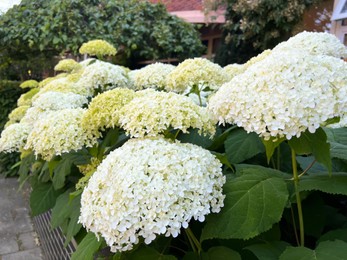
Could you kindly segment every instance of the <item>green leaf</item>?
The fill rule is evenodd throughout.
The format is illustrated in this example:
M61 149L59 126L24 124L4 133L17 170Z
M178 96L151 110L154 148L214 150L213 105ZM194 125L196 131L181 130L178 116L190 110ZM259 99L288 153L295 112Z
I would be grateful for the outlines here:
M324 234L319 238L318 242L326 241L341 240L345 242L347 242L347 228L343 228L345 229L338 229L330 231Z
M292 259L299 260L345 260L347 253L347 243L340 240L336 240L334 241L327 241L321 242L315 250L312 250L308 248L302 247L288 247L279 258L281 260L294 260Z
M178 137L177 139L181 141L183 143L190 143L198 145L204 148L209 147L213 142L212 138L208 135L204 136L199 134L197 129L189 129L189 133L181 133Z
M335 142L330 142L330 147L331 157L333 158L337 158L345 160L347 160L347 145L342 144Z
M227 157L229 162L235 164L239 163L251 158L260 153L264 152L264 148L260 138L256 133L248 133L243 129L237 129L230 134L226 140L224 144L225 144L225 149Z
M332 171L332 164L330 154L330 145L327 141L327 136L322 128L318 128L315 133L311 133L308 131L304 132L299 138L295 137L288 141L288 143L293 150L299 155L312 153L317 161L323 164L328 170L330 174Z
M347 145L347 128L323 128L327 136L328 141L332 142L336 142L345 145Z
M204 260L224 260L228 259L237 260L241 260L241 257L239 253L229 248L221 246L217 246L219 247L213 247L209 249L207 253L208 257L203 257Z
M310 191L317 190L328 193L332 194L336 194L347 195L347 173L343 172L334 172L330 175L327 173L316 173L309 175L305 175L300 178L299 187L299 191Z
M63 187L65 183L65 177L71 173L71 168L73 164L71 160L67 159L62 159L56 166L54 170L54 173L52 181L53 182L53 186L55 189L59 189Z
M137 259L146 260L176 260L176 257L175 257L171 255L164 255L160 253L154 249L146 246L147 247L141 247L137 250L136 250L132 253L128 255L128 253L126 259L129 260L139 260Z
M208 150L212 150L213 151L218 149L222 146L229 135L232 131L238 128L237 126L231 126L218 136L218 129L221 129L217 127L217 133L216 133L212 143L208 148Z
M57 197L61 194L61 190L56 190L54 189L52 184L50 183L38 183L33 189L30 196L30 205L32 213L35 216L45 212L53 207L56 201Z
M289 195L286 184L283 178L278 177L278 172L265 168L248 168L242 169L243 173L240 177L232 178L228 179L223 189L226 196L223 208L220 213L207 216L206 224L202 232L201 240L217 238L226 239L232 238L243 239L248 239L268 230L276 223L280 220Z
M89 232L84 238L78 246L75 252L71 255L71 260L81 260L79 259L88 260L92 260L94 255L98 250L101 244L102 244L102 240L101 239L97 240L96 236L91 232Z
M280 256L289 244L287 242L281 241L271 241L273 242L269 242L260 244L255 244L245 247L244 249L251 251L258 259L263 260L261 259L272 260L278 260Z
M266 140L262 139L262 142L265 147L266 154L267 160L268 164L269 163L272 156L276 148L284 141L285 141L285 138L273 138L273 137L268 140Z

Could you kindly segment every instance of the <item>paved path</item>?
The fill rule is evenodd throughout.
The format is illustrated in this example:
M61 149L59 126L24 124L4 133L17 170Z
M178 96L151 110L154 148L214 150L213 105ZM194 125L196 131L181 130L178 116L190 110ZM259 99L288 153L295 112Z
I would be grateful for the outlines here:
M25 198L25 190L21 191L18 191L18 183L17 178L4 178L0 173L0 260L42 260L43 258L36 232L34 230L33 224L30 216L30 212L28 202Z

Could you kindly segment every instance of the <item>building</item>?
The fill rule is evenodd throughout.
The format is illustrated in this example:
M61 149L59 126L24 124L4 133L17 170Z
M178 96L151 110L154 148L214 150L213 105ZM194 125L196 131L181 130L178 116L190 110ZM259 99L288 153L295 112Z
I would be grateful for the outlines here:
M347 0L335 0L334 3L334 8L333 13L331 19L332 23L330 32L338 37L342 43L343 42L347 47Z
M222 36L222 32L221 28L225 21L225 9L219 9L216 11L205 12L204 4L204 0L150 0L150 2L155 3L161 3L165 5L169 13L173 14L189 23L195 24L199 24L200 26L199 30L201 34L201 39L203 43L207 48L205 58L213 59L217 49L221 42Z

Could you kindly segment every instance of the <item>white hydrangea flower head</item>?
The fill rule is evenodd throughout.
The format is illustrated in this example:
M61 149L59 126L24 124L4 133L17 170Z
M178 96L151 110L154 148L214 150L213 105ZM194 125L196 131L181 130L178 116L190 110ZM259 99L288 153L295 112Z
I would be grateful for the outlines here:
M340 42L338 38L334 35L330 33L322 32L310 32L304 31L292 37L286 41L279 44L272 50L281 52L290 49L298 49L305 50L314 55L325 55L332 56L338 58L347 58L347 49L345 45Z
M16 123L9 125L7 128L2 131L0 141L0 152L10 153L14 152L18 152L25 146L26 142L26 141L31 130L31 126L29 124L21 123Z
M266 50L265 50L261 53L254 57L253 57L244 64L242 66L244 67L244 71L251 66L256 63L263 60L264 59L272 53L272 51L268 49Z
M60 60L56 66L54 68L55 71L57 71L72 72L74 70L79 69L77 68L82 67L78 62L73 59L62 59L64 60Z
M230 82L223 85L219 90L209 101L208 108L221 124L227 123L236 124L249 132L255 132L265 139L283 137L290 139L294 136L300 137L301 133L307 130L313 133L328 119L339 116L347 110L347 63L340 59L329 56L310 55L305 51L292 51L283 52L274 52L263 60L256 63L247 69L244 73L233 78Z
M225 197L222 193L222 187L226 181L221 170L221 163L207 150L192 144L172 143L163 139L131 139L121 147L113 151L104 159L90 179L88 185L83 191L81 201L81 211L79 221L88 230L94 232L97 236L101 235L110 247L112 252L132 250L134 244L139 243L139 238L143 237L146 244L150 243L160 234L176 237L180 232L181 227L187 228L191 218L203 222L206 215L212 212L218 213L224 205L223 201Z
M130 89L122 88L118 88L101 93L93 98L89 105L87 110L82 119L82 124L84 128L89 129L101 130L105 130L105 128L112 128L119 125L119 113L121 108L132 100L136 95L134 91Z
M134 85L136 90L140 90L148 88L151 88L160 90L165 88L167 75L174 70L175 66L174 65L157 62L158 63L151 64L144 67L136 71L136 73L133 73L133 79Z
M168 75L165 89L168 91L172 91L174 92L181 93L185 92L187 88L190 88L195 85L203 84L211 89L217 89L224 83L229 81L230 79L228 75L219 65L212 62L204 58L196 58L192 59L187 59L181 63L170 73Z
M18 107L11 111L11 112L8 117L10 121L17 122L19 122L25 115L27 111L30 107L31 106L20 106Z
M94 56L95 56L116 55L117 51L115 47L111 44L104 40L92 40L85 43L83 43L79 50L80 54L86 54Z
M52 91L47 91L35 99L33 100L32 105L34 107L41 108L39 109L46 110L60 110L70 108L77 108L81 107L85 104L88 103L88 99L85 96L77 94L70 92L65 92L67 93Z
M81 68L85 68L93 63L97 61L97 59L93 58L88 58L78 63L83 67Z
M95 61L95 62L87 66L84 70L80 80L76 84L87 89L91 92L96 92L94 91L99 90L99 92L103 92L107 90L113 89L117 87L126 88L131 85L127 75L126 71L120 66L105 62L101 61Z
M76 151L85 146L90 147L94 145L97 140L97 136L93 133L82 128L81 121L86 109L79 108L74 109L66 109L55 111L50 111L45 113L45 116L40 117L38 121L34 124L33 128L28 137L25 149L30 149L34 151L36 156L41 155L44 160L50 160L55 155L60 155L72 151Z
M22 119L21 118L20 123L22 123L29 124L32 128L34 124L34 123L46 115L47 111L40 109L42 108L34 107L29 107Z
M199 134L208 134L213 135L215 132L215 124L207 109L197 105L188 97L171 92L160 92L152 90L152 91L139 91L139 97L135 98L123 107L119 113L119 122L122 128L132 137L157 136L163 133L167 130L171 128L187 133L189 128L194 128L199 129Z

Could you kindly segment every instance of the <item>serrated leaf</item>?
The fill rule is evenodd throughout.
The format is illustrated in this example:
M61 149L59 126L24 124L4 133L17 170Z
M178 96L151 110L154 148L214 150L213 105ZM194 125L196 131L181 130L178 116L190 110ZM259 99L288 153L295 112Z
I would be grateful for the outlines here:
M288 247L279 258L281 260L294 260L292 259L299 260L345 260L347 253L347 243L340 240L333 241L327 241L321 242L315 250L310 249L305 247Z
M183 134L185 133L181 133L177 139L181 141L183 143L190 143L198 145L204 148L209 147L213 142L213 141L209 135L204 136L199 134L197 129L189 129L189 133Z
M219 246L215 247L213 247L208 250L207 254L208 258L206 257L203 258L203 260L224 260L228 259L237 260L241 260L241 257L239 253L227 247Z
M244 249L251 251L259 260L278 260L280 256L289 244L287 242L281 241L271 241L273 242L269 242L260 244L255 244L245 247Z
M337 158L345 160L347 160L347 145L342 144L335 142L330 142L330 147L331 157L333 158Z
M142 247L129 254L128 253L126 259L129 260L139 260L137 259L146 260L176 260L176 257L175 257L171 255L164 255L160 253L154 249L150 247Z
M32 191L30 195L30 205L32 213L35 216L45 212L53 207L56 201L57 197L61 194L61 190L55 190L52 185L51 183L40 183L35 186Z
M295 137L288 141L288 143L293 150L299 155L312 153L317 161L323 164L328 170L330 174L332 171L332 164L330 154L330 145L327 141L327 136L322 128L318 128L315 133L311 133L308 131L304 132L299 138Z
M327 136L328 141L332 142L336 142L345 145L347 145L347 128L323 128Z
M343 228L345 229L338 229L330 231L324 234L319 238L318 243L325 241L341 240L342 241L347 242L347 228Z
M317 190L328 193L332 194L336 194L347 195L347 173L343 172L335 172L330 175L327 173L323 173L316 173L309 175L305 175L300 178L299 187L299 191L310 191Z
M255 133L248 133L242 129L237 129L230 134L224 143L225 147L225 151L229 162L235 164L239 163L251 158L260 153L264 152L264 147L259 136Z
M284 141L285 141L285 138L269 138L271 139L267 140L262 139L262 142L265 148L267 160L268 164L276 148Z
M226 239L232 238L243 239L248 239L268 230L276 223L280 220L289 195L284 179L273 174L273 170L265 168L253 169L243 169L244 174L239 177L228 179L223 189L226 196L223 208L220 213L207 216L206 224L202 232L201 240L217 238Z
M94 234L95 233L89 232L83 239L79 245L78 246L75 252L71 255L71 260L75 260L86 259L86 260L93 259L93 255L97 252L102 242L101 238L99 242Z

